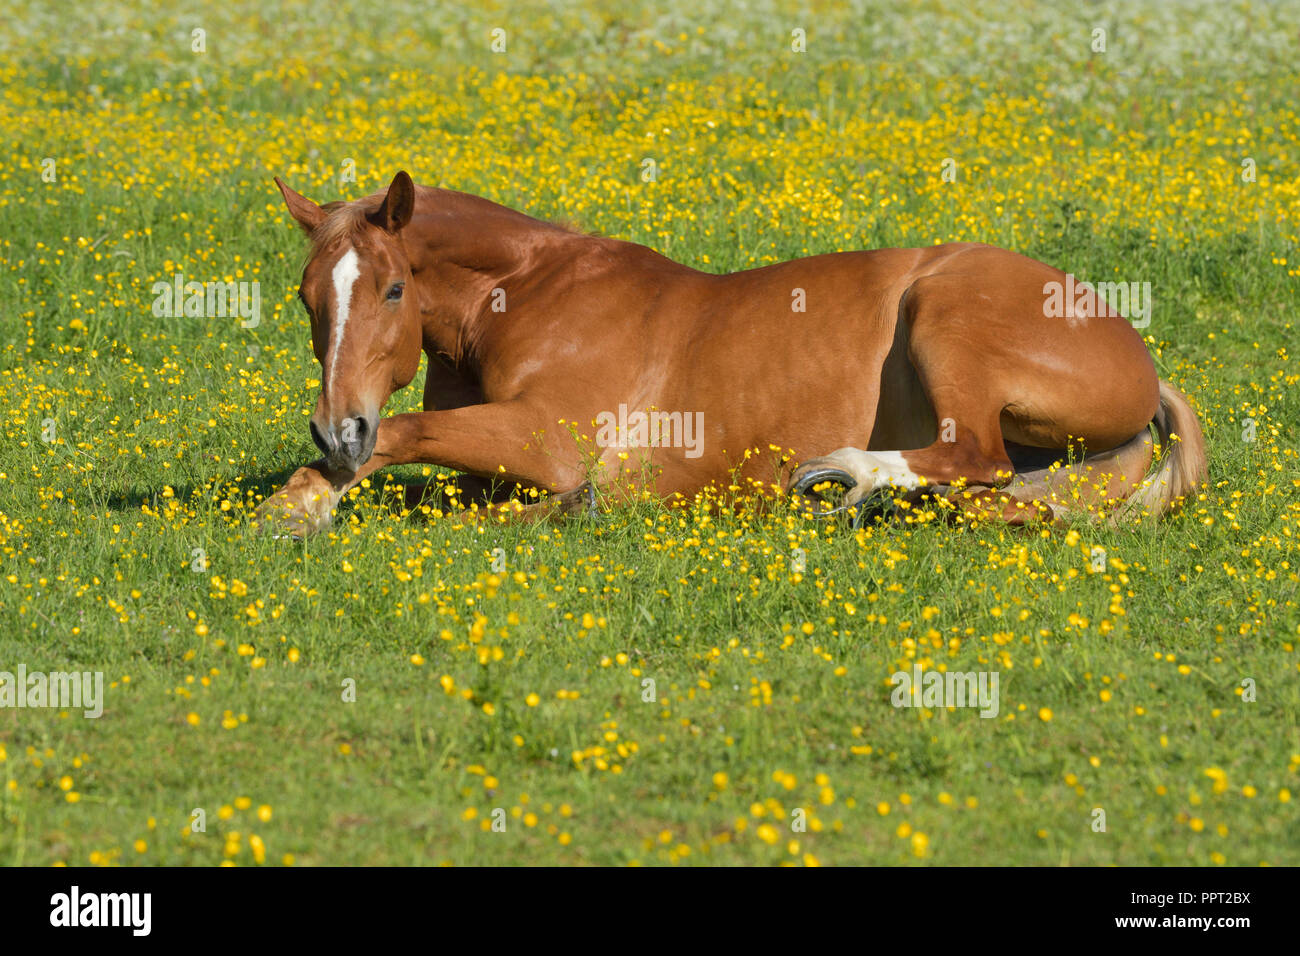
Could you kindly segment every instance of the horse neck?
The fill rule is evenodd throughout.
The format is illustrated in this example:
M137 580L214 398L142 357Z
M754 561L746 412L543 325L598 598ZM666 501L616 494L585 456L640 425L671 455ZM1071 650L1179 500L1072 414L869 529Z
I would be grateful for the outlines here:
M570 252L573 243L586 238L480 198L440 189L422 189L418 195L415 215L403 234L408 256L423 289L421 304L425 350L445 353L459 365L476 365L475 347L498 290L504 290L508 315L510 289Z

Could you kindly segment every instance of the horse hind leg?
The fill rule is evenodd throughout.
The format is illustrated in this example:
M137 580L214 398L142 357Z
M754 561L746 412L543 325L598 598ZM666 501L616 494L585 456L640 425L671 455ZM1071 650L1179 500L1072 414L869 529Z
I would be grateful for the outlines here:
M842 503L856 510L887 489L901 492L912 501L927 495L944 497L950 505L967 515L996 518L1018 525L1033 519L1058 520L1077 517L1092 518L1111 511L1140 489L1156 457L1156 443L1149 430L1143 430L1121 446L1071 460L1064 451L1008 444L1005 462L990 456L978 464L969 447L964 450L942 441L921 450L900 452L865 451L848 447L808 462L795 472L787 487L792 494L803 495L821 482L832 481L849 489Z
M787 490L802 494L825 478L850 486L844 503L855 506L888 487L913 495L945 492L948 500L964 511L1020 524L1037 515L1050 516L1000 489L1013 479L1014 467L1004 440L1003 417L1011 396L1024 387L1019 370L1024 363L1015 327L1000 328L970 304L980 290L968 276L930 276L917 280L904 295L899 307L899 321L906 334L907 358L935 419L935 440L926 447L893 451L845 448L803 464L792 476ZM882 422L878 419L872 432L881 432Z
M1080 460L1069 460L1059 451L1040 449L1013 449L1012 454L1016 475L1003 489L1018 500L1039 502L1050 509L1057 518L1080 516L1090 518L1109 511L1115 514L1115 508L1140 489L1156 457L1156 444L1150 430L1144 429L1126 442L1112 449L1084 455Z
M1013 467L996 426L997 414L989 415L994 427L972 428L945 417L940 410L940 438L921 450L871 451L849 447L806 462L793 473L786 487L791 494L802 495L827 480L849 487L842 504L858 511L869 504L869 499L885 491L900 491L912 498L924 493L943 494L968 513L999 517L1013 523L1022 523L1035 512L1013 496L992 494L1013 479Z

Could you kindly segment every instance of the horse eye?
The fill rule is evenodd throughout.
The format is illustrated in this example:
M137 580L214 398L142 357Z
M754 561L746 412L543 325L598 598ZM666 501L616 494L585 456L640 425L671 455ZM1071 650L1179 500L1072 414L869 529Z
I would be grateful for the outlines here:
M388 301L397 301L402 298L404 287L404 283L395 283L388 291L386 297Z

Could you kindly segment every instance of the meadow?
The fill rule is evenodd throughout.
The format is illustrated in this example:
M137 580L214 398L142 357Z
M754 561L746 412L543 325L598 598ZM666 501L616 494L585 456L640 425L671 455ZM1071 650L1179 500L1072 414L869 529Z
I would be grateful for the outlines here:
M1300 368L1291 349L1300 290L1300 126L1295 87L1300 7L1253 3L765 2L383 4L235 1L189 10L150 0L59 7L19 0L0 17L0 668L105 673L104 712L0 708L0 862L9 865L647 864L1136 865L1256 866L1300 864L1300 597ZM1005 246L1089 279L1151 282L1155 308L1144 334L1161 375L1188 393L1203 423L1212 466L1204 492L1160 524L1034 528L943 521L925 510L857 530L780 507L758 515L712 497L675 510L646 502L555 525L472 524L402 509L396 485L443 474L416 467L377 477L349 495L328 532L298 543L253 534L251 509L315 453L306 426L321 381L296 289L305 248L271 177L320 202L382 189L396 172L646 245L702 270L724 272L828 251L974 240ZM1000 711L891 706L891 674L914 668L999 673ZM156 315L154 283L258 281L261 320ZM385 411L418 410L422 376Z

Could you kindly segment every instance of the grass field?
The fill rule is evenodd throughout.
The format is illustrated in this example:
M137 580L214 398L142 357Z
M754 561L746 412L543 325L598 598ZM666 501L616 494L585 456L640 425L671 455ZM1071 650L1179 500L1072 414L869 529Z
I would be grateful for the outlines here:
M936 2L754 4L742 14L723 2L363 5L232 1L189 16L162 2L53 6L21 0L0 21L0 671L103 671L105 712L0 708L0 861L9 864L1071 864L1300 864L1300 598L1300 387L1294 340L1300 289L1300 121L1294 96L1300 8L1280 4ZM404 167L416 178L653 247L696 268L721 272L827 251L972 239L1003 245L1092 280L1150 281L1155 305L1146 336L1162 376L1187 391L1203 421L1212 467L1205 493L1159 526L1013 529L914 518L857 531L778 510L759 519L713 505L675 511L643 505L561 525L476 527L400 511L381 479L354 493L328 533L297 544L251 534L248 514L292 469L317 457L306 426L321 378L296 292L304 245L270 179L275 174L318 202L373 192ZM914 666L1000 674L1000 713L891 706L890 675ZM259 282L262 319L155 317L152 286L184 279ZM419 409L417 386L393 397L388 412Z

